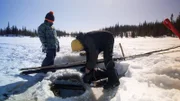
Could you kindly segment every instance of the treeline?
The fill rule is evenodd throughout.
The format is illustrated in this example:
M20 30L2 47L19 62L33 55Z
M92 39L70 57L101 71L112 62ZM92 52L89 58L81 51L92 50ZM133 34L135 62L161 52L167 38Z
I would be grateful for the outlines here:
M0 28L0 36L27 36L34 37L38 36L38 31L36 30L32 30L34 31L30 30L29 30L25 27L23 27L20 29L13 25L14 26L10 26L9 22L8 25L5 29L4 27L4 29ZM56 30L57 34L57 36L61 37L62 36L76 36L79 32L68 33L64 31Z
M20 29L15 26L12 26L12 28L8 22L8 26L4 29L1 28L0 31L0 36L31 36L32 37L37 36L37 31L36 30L32 31L31 30L27 30L26 27L23 27Z
M125 37L130 37L134 38L139 36L143 37L148 36L153 37L157 37L168 36L175 37L175 35L168 29L164 26L162 22L157 22L159 21L154 22L150 22L148 23L145 21L144 23L137 25L119 25L119 23L115 25L110 27L104 28L101 30L107 30L113 33L115 37L116 36ZM180 33L180 13L178 16L174 21L173 15L173 13L170 18L171 21L175 27Z
M145 21L144 23L137 25L121 25L118 23L113 26L107 27L99 30L106 30L112 32L114 36L126 37L130 37L135 38L139 36L143 37L148 36L153 37L157 37L168 36L175 37L175 35L169 30L164 26L162 22L157 22L159 21L153 22L147 22ZM29 36L34 37L38 35L37 30L27 30L26 27L19 29L15 26L12 26L12 28L8 22L8 26L7 27L3 29L1 27L0 32L0 36ZM174 18L173 13L170 17L170 19L173 24L177 29L179 32L180 30L180 12L178 16L174 21ZM70 36L74 37L78 34L83 32L76 32L68 33L65 31L63 31L57 30L57 36L61 37L62 36Z

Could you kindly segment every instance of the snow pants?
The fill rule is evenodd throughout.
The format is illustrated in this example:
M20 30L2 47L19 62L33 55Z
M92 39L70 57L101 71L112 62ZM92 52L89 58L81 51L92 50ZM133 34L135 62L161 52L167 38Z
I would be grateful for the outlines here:
M47 49L46 54L46 56L44 60L43 61L41 66L47 66L54 65L54 61L56 54L56 49Z

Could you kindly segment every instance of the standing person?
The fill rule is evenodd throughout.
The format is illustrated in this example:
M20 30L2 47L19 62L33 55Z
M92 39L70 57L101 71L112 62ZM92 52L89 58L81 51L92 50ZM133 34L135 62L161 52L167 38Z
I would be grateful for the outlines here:
M54 60L56 55L56 52L59 52L60 48L59 46L59 42L57 38L57 34L55 29L52 26L55 19L52 11L50 11L50 12L46 14L45 18L44 23L41 24L38 28L38 35L42 44L42 52L46 53L46 56L44 60L43 61L41 66L47 66L52 65L54 64Z
M113 35L109 32L105 31L92 31L94 32L89 32L85 34L79 34L76 38L76 39L72 41L71 45L72 51L80 51L84 50L86 53L86 59L85 74L83 78L83 81L86 83L90 83L91 81L92 75L92 71L93 71L95 67L97 62L98 54L101 52L103 52L104 62L107 72L108 80L107 84L105 84L103 88L106 89L113 88L119 85L120 83L118 77L117 72L114 67L115 67L115 64L112 59L113 47L114 43L114 39Z

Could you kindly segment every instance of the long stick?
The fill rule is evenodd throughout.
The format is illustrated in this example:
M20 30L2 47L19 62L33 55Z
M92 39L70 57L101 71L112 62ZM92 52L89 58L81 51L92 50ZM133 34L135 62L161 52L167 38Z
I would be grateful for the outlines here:
M85 62L79 62L75 63L71 63L66 65L55 65L43 67L39 67L25 68L20 69L21 72L22 70L21 74L26 74L39 73L43 72L52 71L60 69L64 69L73 68L80 66L83 66L87 63ZM123 58L113 58L113 61L118 61L119 60L120 61L125 59ZM99 59L97 63L103 63L104 61L104 59Z
M126 57L124 58L129 59L127 58L131 59L138 58L139 57L148 56L154 53L162 52L163 51L167 51L172 49L179 48L180 46L174 46L176 47L172 47L165 49L157 50L145 53L134 55Z
M79 61L77 62L67 63L58 65L54 65L41 67L37 67L23 68L19 69L20 71L32 69L30 70L35 69L37 69L35 70L40 69L44 69L51 68L60 69L64 69L73 67L82 66L86 64L86 62L84 61ZM113 61L123 60L125 58L113 58ZM103 63L104 61L104 59L98 59L97 63Z
M72 63L64 65L55 65L43 67L39 67L25 68L19 69L23 72L20 73L25 74L38 73L42 72L51 71L59 69L61 69L74 68L79 66L83 66L87 63L85 62L78 62L76 63ZM148 56L154 53L156 53L169 50L177 48L179 48L180 46L175 46L177 47L173 47L165 49L158 50L145 53L136 55L129 56L121 58L113 58L113 61L120 61L124 60L124 58L128 59L132 59L145 56ZM103 63L104 61L103 59L99 59L97 63Z
M121 49L122 55L125 61L125 57L123 49L121 43L119 43L119 45Z

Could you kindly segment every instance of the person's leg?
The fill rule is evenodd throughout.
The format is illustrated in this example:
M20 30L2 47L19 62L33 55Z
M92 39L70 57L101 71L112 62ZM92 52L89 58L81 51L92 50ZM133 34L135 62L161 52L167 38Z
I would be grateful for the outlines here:
M109 42L109 43L107 47L105 48L104 53L104 60L105 66L107 70L108 80L107 84L104 85L104 89L114 88L115 87L119 85L120 84L117 72L115 68L115 64L112 60L113 49L114 41L114 40L110 41Z
M54 60L56 55L56 50L54 49L48 49L46 55L45 59L43 61L41 66L49 66L54 64Z
M104 61L105 67L108 63L108 62L112 60L113 50L114 43L114 39L111 39L107 41L107 46L104 48L103 53Z
M107 84L105 84L103 88L106 89L113 88L119 85L120 84L117 72L115 68L113 67L115 67L115 63L113 61L109 61L109 62L106 66L107 70L108 80Z

